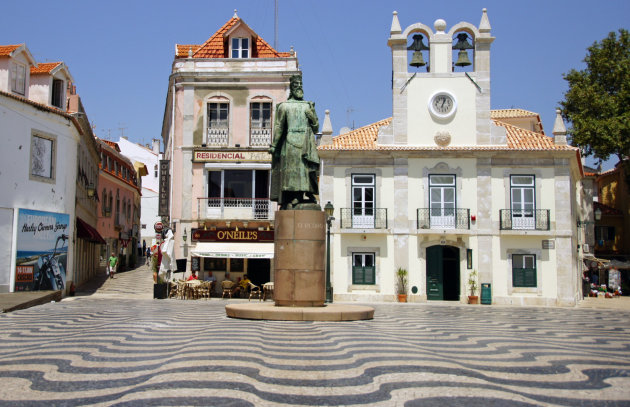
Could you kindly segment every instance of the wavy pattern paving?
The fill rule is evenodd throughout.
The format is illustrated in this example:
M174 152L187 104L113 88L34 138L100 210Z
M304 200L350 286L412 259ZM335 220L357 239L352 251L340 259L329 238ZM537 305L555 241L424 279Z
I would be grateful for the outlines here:
M350 322L292 322L235 320L225 317L224 301L180 301L85 297L0 315L0 405L104 405L127 406L172 405L251 406L391 406L502 405L613 406L630 405L630 312L594 310L415 304L376 304L375 320Z

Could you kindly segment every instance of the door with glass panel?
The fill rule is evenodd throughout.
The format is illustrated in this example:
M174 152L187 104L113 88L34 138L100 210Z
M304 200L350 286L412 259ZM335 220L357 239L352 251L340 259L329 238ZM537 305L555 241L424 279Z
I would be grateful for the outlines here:
M375 224L375 176L372 174L356 174L352 176L352 228L374 228Z
M429 182L430 208L430 222L431 228L439 228L450 229L455 228L456 223L455 212L456 205L455 196L455 175L429 175Z
M375 284L375 253L353 253L352 284Z
M512 229L535 229L535 179L533 175L514 175L510 176L511 198Z

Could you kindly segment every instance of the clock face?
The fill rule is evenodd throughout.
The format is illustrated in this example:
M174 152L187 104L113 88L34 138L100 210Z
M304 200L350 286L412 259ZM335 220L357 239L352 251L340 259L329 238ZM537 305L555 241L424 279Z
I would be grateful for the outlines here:
M432 115L442 119L448 118L454 114L457 106L454 97L450 93L444 92L438 92L432 96L429 102L429 109Z

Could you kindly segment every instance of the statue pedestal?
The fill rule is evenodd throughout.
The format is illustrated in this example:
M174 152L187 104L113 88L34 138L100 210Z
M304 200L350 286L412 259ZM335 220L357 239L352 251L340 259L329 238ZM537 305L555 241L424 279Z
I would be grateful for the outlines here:
M274 297L276 306L311 307L323 307L325 300L325 249L326 226L325 215L324 211L304 210L280 210L275 213L275 260Z

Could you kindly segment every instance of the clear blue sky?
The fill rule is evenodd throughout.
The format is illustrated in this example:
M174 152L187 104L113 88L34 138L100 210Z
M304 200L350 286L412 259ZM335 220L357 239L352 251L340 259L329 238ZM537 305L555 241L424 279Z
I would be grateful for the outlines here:
M629 28L630 0L585 1L543 0L515 1L506 0L462 1L279 0L279 51L287 51L294 45L304 77L305 98L315 101L319 117L323 120L324 110L329 108L335 135L342 126L359 127L391 116L391 54L387 42L393 11L397 9L402 28L419 21L431 27L438 17L446 20L448 29L461 20L479 25L483 7L487 8L495 40L491 49L492 109L521 108L540 113L547 134L551 134L555 115L554 111L568 87L561 76L572 68L582 69L587 47L619 28ZM69 67L97 136L117 140L122 132L133 141L146 143L160 137L168 80L173 60L175 44L201 44L228 20L236 9L243 20L270 44L274 43L274 0L208 1L63 0L58 2L31 0L27 3L15 1L2 3L3 22L0 26L0 44L26 43L38 62L63 60Z

